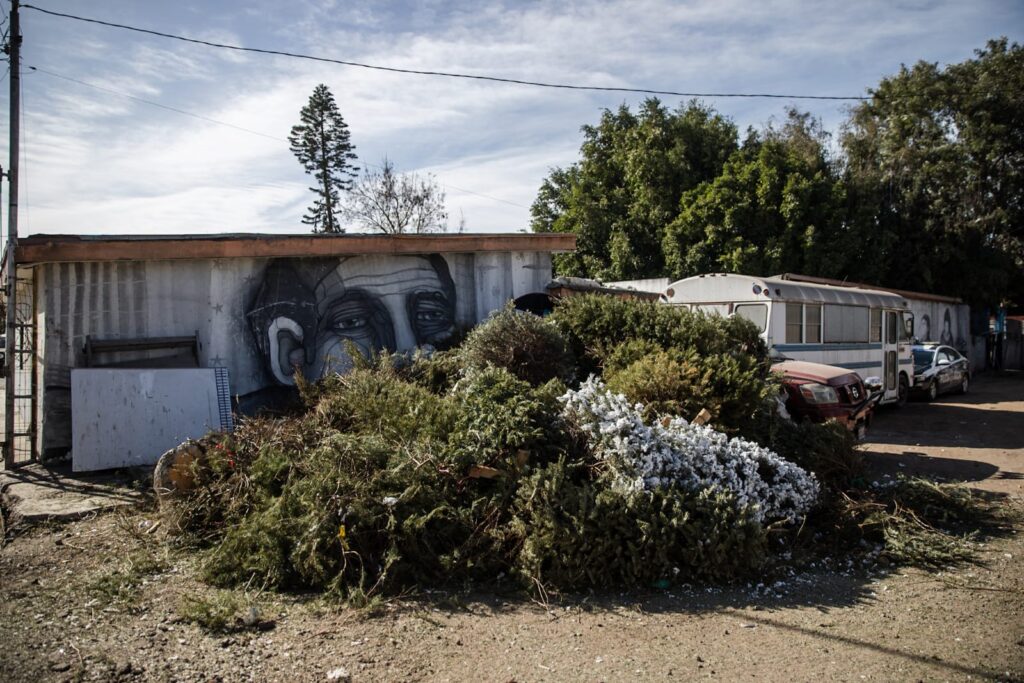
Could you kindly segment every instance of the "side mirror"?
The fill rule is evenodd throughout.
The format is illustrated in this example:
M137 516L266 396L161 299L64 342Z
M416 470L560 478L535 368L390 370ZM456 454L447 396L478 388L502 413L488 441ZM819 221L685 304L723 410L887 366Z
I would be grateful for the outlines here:
M876 393L881 391L883 387L883 383L881 378L876 376L871 376L864 379L864 384L867 390L872 393Z

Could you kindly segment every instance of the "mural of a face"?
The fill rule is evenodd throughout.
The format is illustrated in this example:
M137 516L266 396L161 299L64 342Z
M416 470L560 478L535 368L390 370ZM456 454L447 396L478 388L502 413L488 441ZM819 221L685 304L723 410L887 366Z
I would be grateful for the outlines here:
M366 356L373 350L404 350L426 346L436 346L449 338L454 331L455 303L454 286L443 258L397 257L358 257L344 260L318 283L315 292L318 312L317 359L322 365L318 377L333 372L346 372L353 363L346 349L346 341L352 341Z
M930 318L928 314L921 315L920 328L918 338L922 341L931 341L931 329Z
M407 256L375 255L329 260L278 259L269 266L248 317L260 354L278 384L295 384L295 371L300 370L305 378L314 379L333 372L345 372L352 367L352 359L347 350L349 341L365 355L374 350L398 351L441 344L453 334L455 327L455 289L446 261L440 256Z
M952 346L954 343L951 327L951 316L949 308L946 308L944 313L943 322L943 328L941 333L940 342L943 344Z

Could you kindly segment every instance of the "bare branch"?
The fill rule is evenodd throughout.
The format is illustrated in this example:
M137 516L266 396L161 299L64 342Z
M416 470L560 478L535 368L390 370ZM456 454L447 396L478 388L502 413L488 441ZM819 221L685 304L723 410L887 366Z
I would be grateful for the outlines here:
M446 232L448 216L445 210L445 193L432 175L422 176L410 173L396 173L392 162L385 158L379 170L367 170L347 194L341 209L341 215L368 231L390 234Z

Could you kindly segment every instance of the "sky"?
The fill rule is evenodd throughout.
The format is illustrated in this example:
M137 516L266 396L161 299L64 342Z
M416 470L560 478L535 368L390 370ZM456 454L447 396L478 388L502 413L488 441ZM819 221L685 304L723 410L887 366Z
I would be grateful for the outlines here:
M221 50L52 16L22 8L22 137L19 234L144 234L242 232L307 233L300 219L313 200L312 185L285 140L316 84L325 83L334 94L362 165L391 160L399 171L433 175L444 190L452 226L462 221L466 232L514 232L529 229L529 207L549 170L578 161L582 125L597 123L603 109L640 103L644 95L559 90L428 76L405 75L282 57ZM748 92L818 95L864 95L884 77L920 60L944 64L964 61L993 37L1024 43L1024 2L1017 0L907 0L816 2L805 0L666 0L521 2L244 1L31 0L41 8L211 41L403 68L479 74L525 80L691 92ZM792 105L820 117L828 130L838 132L851 102L708 98L703 101L745 128L764 126ZM8 116L4 116L0 161L8 167ZM7 112L9 80L0 82L0 107ZM682 98L662 97L666 105L677 107ZM10 1L0 0L5 17Z

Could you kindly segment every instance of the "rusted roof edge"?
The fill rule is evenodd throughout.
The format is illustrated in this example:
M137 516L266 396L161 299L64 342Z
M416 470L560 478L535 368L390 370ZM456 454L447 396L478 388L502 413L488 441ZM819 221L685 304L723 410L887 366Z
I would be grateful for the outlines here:
M189 236L93 236L35 235L19 240L15 255L18 263L122 261L127 260L182 260L189 259L301 257L391 254L465 253L515 251L568 252L575 249L576 235L563 233L516 233L512 234L378 235L294 235L240 234Z

